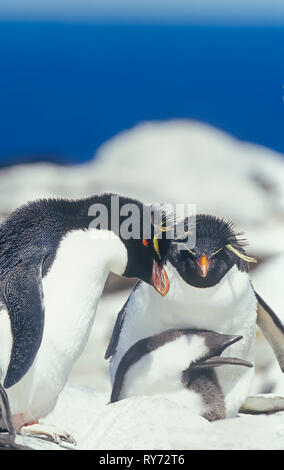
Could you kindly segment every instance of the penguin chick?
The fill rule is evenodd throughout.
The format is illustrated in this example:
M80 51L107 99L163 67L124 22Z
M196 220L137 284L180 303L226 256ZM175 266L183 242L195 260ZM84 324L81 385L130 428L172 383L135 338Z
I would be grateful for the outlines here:
M190 328L211 330L226 334L241 335L244 339L231 346L229 354L254 363L254 352L257 311L260 302L266 310L262 317L263 323L275 338L276 346L280 352L284 342L283 328L280 321L276 322L276 316L268 312L268 308L255 292L250 279L248 263L254 260L246 255L245 241L236 230L232 223L210 215L201 214L196 216L196 240L194 248L188 246L188 232L193 228L193 222L189 219L184 220L185 236L179 235L170 247L166 266L171 286L169 293L162 303L156 293L143 282L137 284L118 316L105 357L110 359L110 376L113 384L117 368L123 356L130 347L142 338L159 334L168 329ZM232 371L225 368L219 368L216 373L225 395L227 414L231 417L235 417L250 391L255 370L235 366Z
M50 412L67 380L70 370L86 344L94 319L97 305L107 277L110 271L126 277L136 277L153 286L163 295L167 293L169 286L167 274L163 266L170 241L164 237L158 238L152 219L158 210L133 199L110 194L103 194L79 200L48 199L31 202L14 211L0 226L0 380L6 388L16 432L23 430L42 434L37 421ZM122 229L127 224L129 211L136 209L136 236L122 236ZM107 217L101 219L100 224L94 227L94 218L100 208L106 211ZM145 212L149 224L148 239L143 239ZM164 224L164 214L161 209L161 224ZM54 437L48 430L45 434ZM112 223L115 218L117 223Z
M118 366L116 373L110 403L133 396L154 396L161 395L186 406L196 413L211 421L226 418L226 408L225 397L214 369L217 367L226 365L229 369L236 366L254 367L251 363L242 359L221 356L222 352L231 345L241 340L242 336L225 335L206 330L176 329L171 329L159 334L139 340L125 353Z

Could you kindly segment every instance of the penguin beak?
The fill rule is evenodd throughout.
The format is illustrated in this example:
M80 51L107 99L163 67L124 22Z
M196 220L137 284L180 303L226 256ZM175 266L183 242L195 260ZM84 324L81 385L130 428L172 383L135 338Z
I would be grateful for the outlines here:
M241 358L221 356L222 352L227 348L232 345L241 340L243 337L239 335L228 335L211 332L208 332L208 334L215 335L215 344L212 345L213 349L215 349L215 355L210 356L202 358L198 361L193 363L190 367L194 369L204 369L213 368L225 365L234 365L246 367L250 368L253 367L253 364Z
M152 276L152 280L154 288L163 296L164 296L168 293L169 289L169 281L167 273L164 267L161 269L157 262L154 259L153 261Z
M207 275L208 270L209 266L209 261L206 255L204 253L199 260L198 263L199 269L200 267L202 277L206 277Z
M247 361L240 358L231 357L217 356L212 357L202 360L193 364L192 365L191 367L195 369L209 368L213 368L225 365L236 365L250 368L254 367L252 363Z

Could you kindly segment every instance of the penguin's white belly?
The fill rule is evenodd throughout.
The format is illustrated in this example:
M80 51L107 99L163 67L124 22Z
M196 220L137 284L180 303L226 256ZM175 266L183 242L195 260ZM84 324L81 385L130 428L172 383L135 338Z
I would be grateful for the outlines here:
M8 396L12 414L22 414L28 417L28 419L33 419L33 410L30 402L31 392L31 382L32 384L31 374L33 367L33 365L29 373L17 384L6 390ZM7 372L12 346L12 337L9 317L7 312L4 308L0 314L0 341L1 345L0 354L1 381L2 383ZM43 396L45 392L44 387L42 390ZM27 376L29 376L29 381L25 380Z
M87 298L79 307L74 299L69 303L70 296L63 290L60 296L58 292L61 283L56 282L55 284L51 283L44 291L46 302L44 331L41 345L33 365L24 377L15 385L7 390L11 408L12 414L23 414L23 421L28 421L42 417L51 411L55 404L59 394L64 386L73 365L87 341L93 322L97 306L92 301L89 305ZM1 328L1 333L12 342L9 319L5 324L5 332ZM8 347L6 347L3 359L5 366L5 373L8 366L10 354ZM50 305L48 299L52 299Z
M66 383L72 366L81 353L87 341L95 316L98 301L101 295L109 269L108 258L122 260L120 267L117 262L116 272L123 272L126 264L126 250L117 237L110 244L101 239L97 240L87 232L77 231L69 234L61 243L52 266L49 272L42 282L45 308L45 321L42 341L34 363L25 376L15 385L7 390L11 408L12 414L23 414L23 422L43 417L52 410L61 391ZM0 340L9 337L11 342L10 322L6 320L5 329L0 329ZM6 351L3 358L3 362L8 366L10 353Z
M256 299L247 273L241 272L234 266L227 274L218 285L210 288L195 288L185 283L173 267L168 266L171 287L167 296L163 299L150 287L144 284L134 292L127 306L127 313L125 317L116 352L111 361L110 367L111 379L113 383L118 364L129 347L143 337L151 336L171 328L191 328L211 330L217 332L243 336L243 339L226 350L225 355L238 357L254 362L254 348L256 321ZM227 416L235 415L249 392L254 370L236 366L228 366L216 371L219 382L225 396Z
M9 317L6 309L2 307L0 310L0 345L1 343L0 352L0 380L2 384L8 368L9 362L12 346L12 337Z

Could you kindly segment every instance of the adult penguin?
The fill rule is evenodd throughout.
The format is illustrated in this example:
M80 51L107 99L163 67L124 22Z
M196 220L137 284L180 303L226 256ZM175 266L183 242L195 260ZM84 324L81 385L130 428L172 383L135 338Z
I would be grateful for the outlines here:
M156 227L165 223L165 214L162 208L142 204L138 201L112 194L103 194L79 200L48 199L31 202L14 211L0 226L0 381L4 384L9 400L13 422L17 432L47 434L57 441L61 438L59 433L43 429L37 421L50 412L67 380L70 370L86 344L95 316L97 306L107 277L110 271L123 276L139 278L165 296L170 286L163 264L171 240L158 236ZM63 438L72 440L68 435L62 433Z
M245 241L237 231L232 223L213 216L200 214L193 218L186 219L184 223L184 235L179 233L169 250L167 266L171 288L166 300L162 304L157 295L143 282L138 283L118 316L110 343L106 353L106 358L110 358L110 372L112 384L123 356L137 341L170 329L185 328L206 329L229 335L241 335L243 340L233 345L228 353L241 359L254 362L254 351L256 322L258 322L273 348L283 370L284 363L284 329L280 321L254 290L250 279L248 263L256 260L247 256L245 249ZM228 417L235 416L247 397L253 380L254 368L246 369L237 366L229 367L217 369L216 374L224 392L227 413ZM189 244L189 238L195 228L196 239L194 247Z

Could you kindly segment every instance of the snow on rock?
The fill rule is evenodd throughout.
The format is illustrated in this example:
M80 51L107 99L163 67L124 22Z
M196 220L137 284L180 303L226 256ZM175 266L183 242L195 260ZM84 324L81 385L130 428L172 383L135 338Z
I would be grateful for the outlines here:
M223 450L227 449L238 450L284 450L284 416L283 411L272 415L246 415L242 414L237 418L219 421L212 423L214 427L214 436L208 436L208 441L207 446L203 449L218 449Z
M92 428L97 419L98 414L105 409L106 405L109 400L109 394L96 392L93 388L67 385L60 395L53 411L45 418L40 421L43 423L59 427L73 436L77 443L77 447L80 448L88 432L93 433Z
M186 445L188 432L203 433L210 425L204 418L194 415L185 408L163 398L155 399L144 397L135 397L108 405L109 394L99 394L91 390L67 386L61 394L56 407L52 413L43 421L55 425L59 422L61 426L75 437L78 449L117 449L122 450L131 449L183 449Z
M144 188L150 196L154 191L159 200L167 198L165 201L198 203L198 212L208 212L231 217L235 213L235 219L242 220L248 219L256 221L263 220L266 214L270 216L271 202L263 186L273 187L273 206L277 200L275 196L284 181L284 166L279 154L255 145L241 142L210 126L192 121L172 120L174 121L144 123L120 134L103 145L97 153L97 172L102 173L109 169L109 182L119 189L122 181L116 177L123 167L124 179L131 191L140 191ZM241 205L245 200L248 207Z
M54 410L44 421L49 424L60 426L74 436L77 441L77 449L120 450L152 449L150 450L184 450L235 449L242 450L279 449L284 450L284 413L280 412L272 415L247 415L241 414L235 418L222 420L210 423L203 418L194 414L185 407L177 404L165 398L134 397L107 405L108 394L101 394L89 389L67 386L61 394Z
M280 154L257 145L241 142L222 132L207 125L196 122L176 120L172 121L143 123L130 130L124 132L107 142L99 149L94 167L97 177L103 178L107 174L106 190L125 191L128 195L141 198L149 202L192 203L197 205L197 212L209 213L232 220L245 232L250 242L251 251L262 256L283 251L284 226L282 217L284 208L284 160Z

